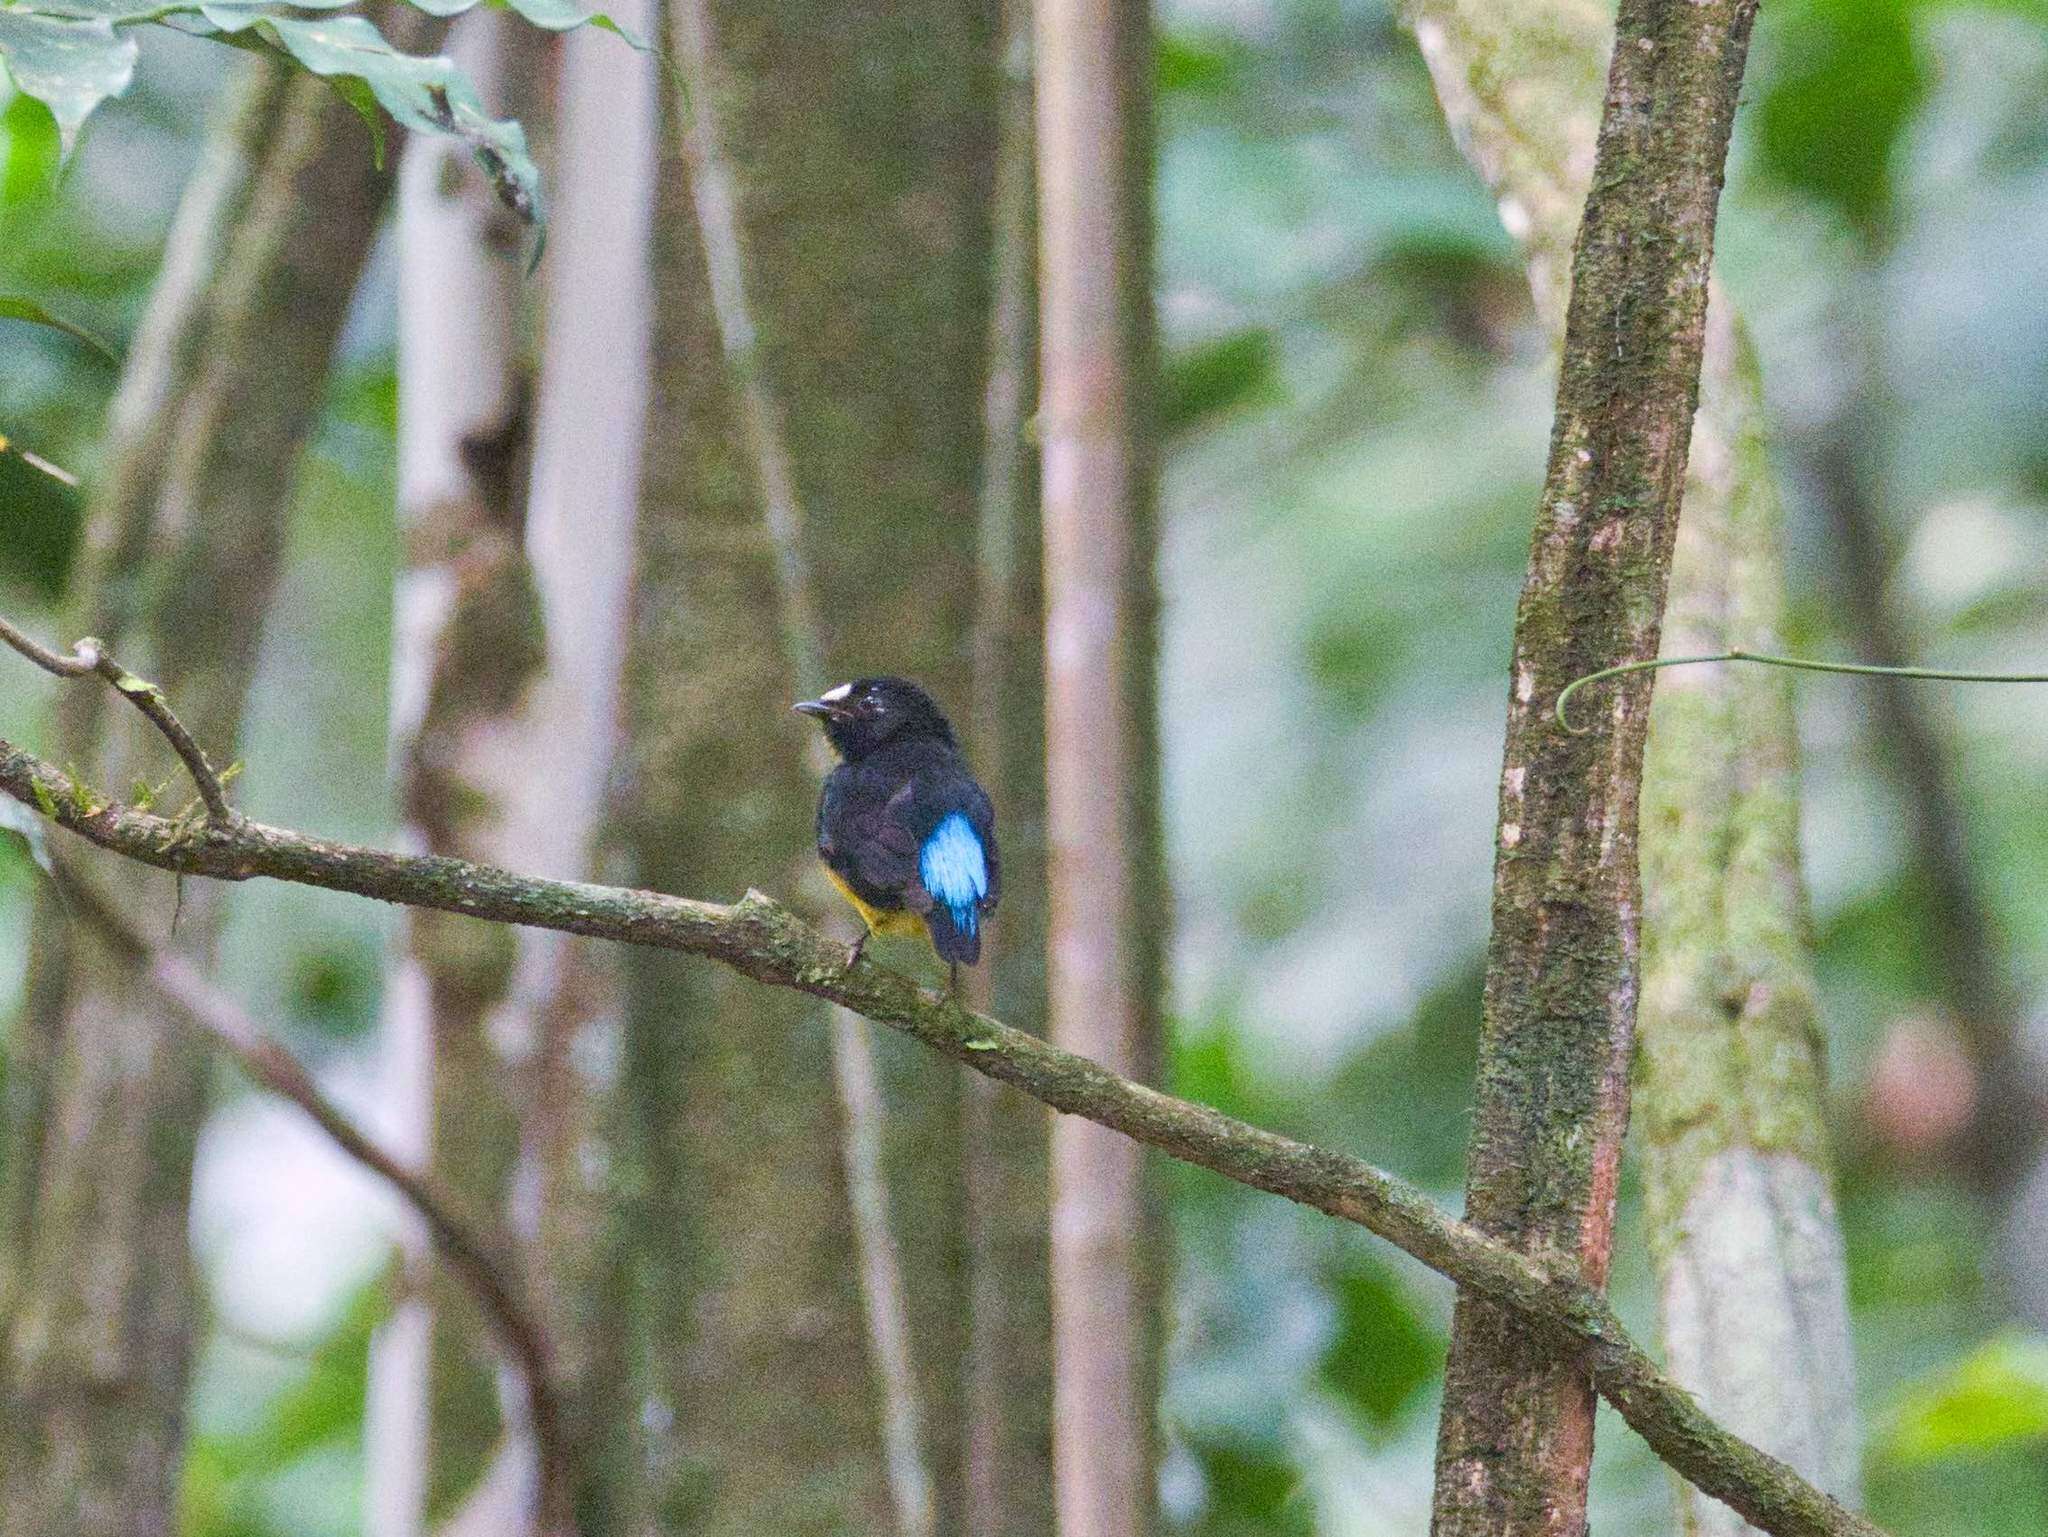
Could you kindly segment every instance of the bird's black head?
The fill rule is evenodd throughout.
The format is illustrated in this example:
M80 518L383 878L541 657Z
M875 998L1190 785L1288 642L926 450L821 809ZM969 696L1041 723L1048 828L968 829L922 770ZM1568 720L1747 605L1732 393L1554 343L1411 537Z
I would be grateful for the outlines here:
M824 692L818 699L797 703L794 710L820 719L830 742L843 760L853 762L889 743L922 737L955 743L951 728L934 701L920 686L901 678L879 677L854 680Z

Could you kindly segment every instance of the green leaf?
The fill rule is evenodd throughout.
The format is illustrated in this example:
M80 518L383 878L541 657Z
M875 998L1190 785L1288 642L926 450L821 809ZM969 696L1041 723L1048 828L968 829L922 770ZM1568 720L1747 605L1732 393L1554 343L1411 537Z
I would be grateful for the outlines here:
M455 137L468 145L504 203L529 224L540 223L539 177L519 123L489 117L469 80L444 56L421 57L399 53L368 20L355 15L300 19L228 3L206 3L202 8L203 17L229 34L253 29L314 74L337 82L358 81L360 86L336 86L355 104L361 103L351 91L367 90L395 121L414 131Z
M0 112L0 214L23 210L45 198L53 187L61 164L61 145L54 117L43 103L17 92Z
M36 301L25 297L0 294L0 319L9 319L42 326L59 331L89 346L110 361L119 363L118 354L107 344L82 327L53 314Z
M132 80L137 51L134 38L118 33L107 18L79 19L49 16L11 7L0 7L0 58L19 91L47 105L58 126L61 154L68 155L85 120L101 102L124 91Z
M1240 406L1274 400L1279 393L1279 348L1273 333L1263 329L1248 329L1196 344L1168 358L1164 372L1160 422L1168 433L1184 431Z
M605 14L592 11L573 0L508 0L510 7L530 23L549 31L566 31L588 24L613 32L638 51L650 52L650 44L636 32L623 26Z
M161 13L158 8L139 3L135 0L35 0L30 4L21 5L20 9L53 18L90 20L104 20L117 25L155 17Z
M1780 65L1760 93L1754 111L1763 166L1777 179L1833 207L1868 236L1880 236L1892 206L1892 160L1906 128L1925 100L1929 80L1915 44L1911 0L1802 0L1773 13Z
M1435 1330L1421 1318L1393 1269L1363 1250L1346 1254L1346 1265L1328 1278L1338 1314L1337 1329L1320 1362L1320 1374L1329 1388L1376 1426L1389 1427L1442 1370L1445 1345Z
M1992 1340L1904 1399L1882 1443L1888 1455L1905 1463L1928 1462L1959 1454L1986 1451L2015 1443L2048 1441L2048 1340L2036 1335L2006 1334Z

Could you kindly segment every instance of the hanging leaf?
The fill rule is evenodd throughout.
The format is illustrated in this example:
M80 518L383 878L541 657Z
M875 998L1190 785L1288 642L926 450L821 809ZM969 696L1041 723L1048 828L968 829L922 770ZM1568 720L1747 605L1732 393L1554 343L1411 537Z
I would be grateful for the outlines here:
M0 6L0 59L18 90L48 107L58 126L61 153L68 156L83 122L101 102L124 91L132 79L137 51L134 39L117 31L106 17L55 16L12 6Z
M0 294L0 319L10 319L57 330L85 344L110 361L118 363L120 358L110 346L83 328L51 313L36 301L24 297Z
M651 44L635 31L622 25L606 14L589 10L574 0L506 0L511 8L531 24L550 31L568 31L587 24L612 32L638 51L651 52Z
M307 15L343 9L357 0L173 0L153 6L132 0L0 0L0 58L23 94L47 105L59 128L61 153L68 153L80 126L101 101L124 90L132 78L137 46L121 28L183 16L199 17L224 44L279 52L326 80L367 120L379 166L384 160L384 126L372 103L413 131L451 136L468 145L502 201L536 230L540 225L539 177L519 123L491 118L468 79L447 58L404 55L361 15ZM604 14L587 10L575 0L493 0L547 31L565 31L587 24L607 29L641 52L651 51L648 41ZM412 0L418 9L443 18L470 10L479 0Z
M335 81L352 102L361 103L350 89L366 90L395 121L414 131L452 136L468 144L502 201L527 223L540 223L539 177L519 123L490 118L471 83L446 56L419 57L401 53L365 18L350 15L303 19L211 0L198 8L203 18L229 35L253 31L317 76Z

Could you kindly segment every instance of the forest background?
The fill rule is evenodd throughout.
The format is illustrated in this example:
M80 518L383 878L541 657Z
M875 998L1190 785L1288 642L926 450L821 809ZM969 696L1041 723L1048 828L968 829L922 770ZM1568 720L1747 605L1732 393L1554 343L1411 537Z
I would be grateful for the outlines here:
M1409 18L1367 0L1168 0L1147 71L1158 359L1158 744L1166 867L1167 1087L1405 1174L1455 1209L1464 1181L1509 640L1551 416L1555 347L1503 209L1459 151ZM751 234L763 328L840 325L778 381L824 639L788 645L788 590L756 549L747 416L724 401L730 313L645 311L658 342L644 482L672 504L714 509L638 546L641 581L678 585L638 619L620 696L634 754L585 773L568 837L594 839L596 871L692 896L813 898L783 854L810 794L790 688L802 672L862 670L872 634L976 723L989 666L1036 643L974 629L991 589L1033 600L1028 531L989 586L982 382L1000 273L1002 14L933 4L728 16L712 65L773 83L837 57L810 99L730 125ZM1716 273L1752 339L1785 519L1787 650L1997 668L2037 665L2048 602L2048 22L2028 6L1779 0L1758 23L1716 240ZM2038 1048L2048 949L2048 838L2035 811L2048 734L2032 693L1800 683L1801 832L1869 1514L1895 1533L2008 1533L2048 1522L2048 1300L2040 1283L2048 1188L2022 1144L1972 1135ZM528 122L553 208L549 254L522 279L528 242L445 152L416 153L357 279L311 273L339 331L273 404L312 406L268 604L232 790L251 816L373 845L471 835L434 775L500 772L473 736L432 737L437 706L405 627L408 585L435 568L437 474L493 487L488 435L530 391L535 425L500 453L580 506L638 447L603 410L549 417L547 355L565 325L601 363L638 170L663 283L718 248L663 136L635 163L603 129L575 137L566 61L655 103L658 73L615 36L545 37L493 16L455 43L493 103ZM640 1019L570 1078L640 1087L571 1139L570 1178L638 1170L640 1219L670 1221L679 1273L711 1254L763 1310L714 1309L746 1348L688 1354L625 1415L680 1530L751 1530L780 1499L906 1502L904 1475L864 1441L877 1397L849 1248L832 1276L754 1232L763 1204L845 1233L843 1124L877 1124L922 1434L879 1439L925 1465L941 1531L972 1498L955 1472L990 1419L957 1346L973 1258L1031 1238L962 1224L960 1187L1032 1174L943 1164L967 1124L1002 1146L1022 1122L909 1044L877 1039L878 1085L834 1077L800 1006L666 959L597 964L574 998L581 1020ZM178 1497L182 1530L210 1537L386 1531L408 1500L439 1518L476 1497L507 1428L494 1356L473 1319L416 1345L436 1434L413 1459L378 1441L420 1296L459 1316L400 1203L290 1108L209 1070L190 1212L199 1323ZM1450 1291L1365 1235L1195 1171L1161 1166L1167 1251L1156 1477L1165 1529L1198 1534L1419 1532L1427 1524ZM229 119L237 54L149 28L135 87L97 114L65 170L41 109L13 96L0 117L0 292L31 294L133 357L179 203ZM505 956L444 946L370 903L253 883L180 919L220 924L218 978L390 1147L422 1137L404 1052L408 946L446 1013ZM0 325L0 432L86 481L84 493L0 454L0 586L9 617L66 645L90 494L105 494L116 367L60 334ZM555 1212L516 1180L526 1078L485 1059L459 1089L442 1052L433 1149L481 1209ZM1667 1531L1672 1488L1655 1457L1602 1408L1592 1510L1602 1532ZM10 843L0 867L0 989L10 1016L34 1005L31 930L58 921L34 861ZM1659 1331L1639 1158L1623 1180L1613 1297L1638 1338ZM1043 918L1029 790L1004 806L1025 873L1001 919L1026 950ZM56 684L8 661L0 736L46 748ZM634 1360L707 1327L701 1298L666 1317L658 1297L612 1347ZM1010 721L992 777L1028 782L1033 707ZM1040 984L1013 958L992 1012L1028 1025ZM563 1269L616 1252L595 1230L552 1235ZM239 342L289 359L295 302ZM688 1434L692 1395L755 1407ZM169 931L169 884L139 888L137 919ZM336 107L319 124L368 163L369 137ZM826 192L805 178L805 156L870 177ZM1034 1491L1043 1436L1024 1411L1020 1468ZM892 209L886 227L848 243L868 195ZM897 449L886 484L861 457L875 441ZM186 421L159 445L169 462L204 429ZM501 662L518 628L479 637Z

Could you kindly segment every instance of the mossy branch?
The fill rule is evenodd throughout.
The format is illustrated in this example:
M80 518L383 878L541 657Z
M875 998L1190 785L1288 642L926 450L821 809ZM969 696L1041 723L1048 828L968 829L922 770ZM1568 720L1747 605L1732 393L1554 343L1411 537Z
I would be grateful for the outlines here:
M175 821L95 795L75 796L65 770L0 740L0 791L108 852L175 873L224 880L271 878L416 907L704 956L767 985L799 990L860 1013L1039 1100L1253 1188L1285 1197L1378 1234L1471 1293L1512 1312L1559 1349L1589 1359L1598 1388L1674 1471L1777 1537L1879 1537L1879 1531L1779 1462L1718 1425L1650 1360L1596 1290L1546 1269L1441 1209L1414 1186L1353 1156L1299 1142L1135 1083L864 959L848 967L845 948L758 891L729 905L622 888L536 878L444 856L403 854L338 843L240 818L227 822Z

